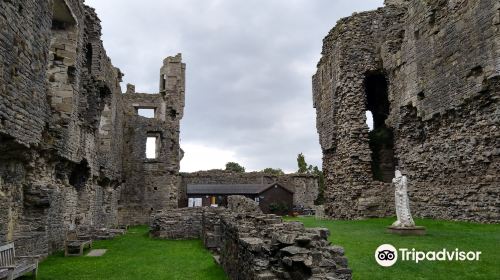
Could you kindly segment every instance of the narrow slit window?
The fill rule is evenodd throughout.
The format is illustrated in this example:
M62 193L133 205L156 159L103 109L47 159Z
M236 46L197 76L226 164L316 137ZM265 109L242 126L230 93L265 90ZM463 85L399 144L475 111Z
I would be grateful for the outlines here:
M166 75L162 75L161 80L162 81L161 90L165 90L166 88L166 81L167 77Z
M146 143L146 158L149 159L153 159L157 158L157 137L149 137L148 135Z
M137 114L140 116L147 118L155 118L155 109L153 108L138 108L137 110Z
M92 68L93 50L92 44L88 43L86 46L85 54L86 58L86 67L89 73L90 73Z

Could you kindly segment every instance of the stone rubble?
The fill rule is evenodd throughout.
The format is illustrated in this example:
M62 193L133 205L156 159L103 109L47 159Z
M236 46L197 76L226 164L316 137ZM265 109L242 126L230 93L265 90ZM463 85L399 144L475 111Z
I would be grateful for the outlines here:
M199 208L182 208L165 211L159 211L151 217L150 235L154 237L168 239L184 239L201 238L204 242L205 247L213 251L230 279L252 280L259 279L351 279L352 273L350 269L342 247L333 245L327 240L330 234L327 228L305 228L301 222L284 222L281 217L270 214L266 215L253 212L246 212L246 206L231 210L220 208ZM243 199L237 196L237 200Z

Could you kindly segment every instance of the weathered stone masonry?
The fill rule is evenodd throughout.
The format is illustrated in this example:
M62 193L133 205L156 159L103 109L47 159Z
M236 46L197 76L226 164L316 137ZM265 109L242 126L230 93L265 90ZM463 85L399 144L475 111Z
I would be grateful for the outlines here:
M129 152L124 153L124 188L121 194L119 211L120 215L120 222L132 224L148 224L151 213L157 210L165 208L176 208L178 203L178 187L180 183L179 169L182 152L179 146L179 122L183 115L184 101L184 84L185 66L179 56L166 58L160 73L160 94L149 94L135 93L133 89L129 86L129 92L123 96L124 110L124 149ZM145 153L147 137L154 137L157 143L155 159L147 159ZM154 109L155 118L146 118L138 115L137 111L142 108Z
M332 245L327 240L329 233L327 229L316 228L306 229L302 223L296 222L284 222L280 216L249 213L244 209L198 208L181 208L168 211L159 211L153 214L151 221L151 235L158 238L177 239L201 238L206 246L218 255L222 266L230 279L246 279L250 280L263 279L351 279L351 271L348 267L343 248L338 246Z
M121 72L112 66L101 44L99 23L93 10L78 1L60 1L1 1L0 8L1 41L0 46L1 61L0 66L0 200L0 242L15 241L17 249L22 253L30 252L46 254L62 247L66 227L71 224L88 224L98 226L109 226L115 219L116 192L119 188L121 146L117 142L114 149L107 150L99 145L98 128L101 112L105 107L117 102ZM121 135L120 126L115 125L107 132L111 135ZM110 122L117 123L116 119L111 118Z
M61 249L66 231L70 226L112 227L117 224L119 216L118 208L119 200L125 197L124 203L131 201L121 191L130 189L130 182L138 181L127 167L135 165L131 161L138 160L129 157L122 163L123 149L132 150L143 148L139 145L132 148L126 141L134 140L123 136L134 125L142 125L130 120L138 118L131 115L128 94L122 95L119 83L123 74L110 63L101 41L101 27L95 11L79 0L27 1L0 1L0 243L15 242L19 254L33 253L46 254ZM166 105L162 109L165 115L170 114L164 125L160 121L154 131L163 133L165 148L172 149L171 155L160 157L168 167L168 175L161 175L166 182L176 182L179 158L178 133L178 121L182 116L183 98L183 66L179 56L166 59L161 71L164 80L160 95L152 97L156 105ZM158 199L165 199L165 207L171 206L177 192L176 188L164 192L174 196L162 195ZM140 201L148 207L147 201ZM140 172L136 176L145 176Z
M354 218L393 215L393 190L388 181L395 168L399 167L410 180L409 193L412 211L418 217L495 222L500 221L499 164L499 118L498 104L500 81L500 2L491 0L457 1L433 1L411 0L407 1L386 1L386 7L374 11L357 14L339 21L324 40L323 50L317 73L313 77L314 105L317 111L317 126L323 151L323 167L326 177L326 210L328 215L338 218ZM374 114L375 130L369 133L365 115L368 109Z

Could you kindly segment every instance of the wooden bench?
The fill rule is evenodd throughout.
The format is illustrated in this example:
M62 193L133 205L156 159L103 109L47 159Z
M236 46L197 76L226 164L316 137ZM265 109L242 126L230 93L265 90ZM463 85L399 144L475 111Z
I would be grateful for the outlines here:
M38 268L38 260L39 256L16 256L15 253L14 242L6 245L0 246L0 279L5 279L9 280L16 279L22 276L27 273L32 272L32 278L36 280Z
M119 229L124 229L126 231L128 230L129 226L128 224L119 224L121 225L117 225L116 228Z
M92 240L90 239L80 239L75 230L71 230L66 233L65 247L65 256L79 256L83 255L83 251L85 247L92 248Z
M117 228L113 229L108 229L109 233L113 234L114 236L119 235L123 235L125 234L127 230L122 228Z
M119 235L123 235L127 232L126 231L125 229L113 228L115 229L103 228L99 228L94 230L94 238L98 240L107 240L112 239Z

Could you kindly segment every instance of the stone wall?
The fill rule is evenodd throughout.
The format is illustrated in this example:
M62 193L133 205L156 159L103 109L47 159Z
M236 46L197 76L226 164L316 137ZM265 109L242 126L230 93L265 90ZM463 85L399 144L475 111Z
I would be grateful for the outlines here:
M134 103L141 95L122 95L120 85L122 74L119 69L114 67L107 55L102 43L100 22L93 8L83 5L83 0L23 1L0 1L0 244L13 241L19 254L48 254L62 248L67 229L75 226L112 227L125 220L119 218L119 199L128 198L130 182L143 186L142 178L148 177L148 187L161 186L162 195L145 192L140 194L148 198L137 207L142 211L129 210L129 219L147 223L150 211L146 211L154 199L154 207L176 207L178 185L180 181L177 174L180 157L178 135L184 100L184 67L180 55L165 59L160 71L162 83L159 94L143 97L162 106L164 122L143 128L162 132L162 147L168 151L161 162L146 164L142 158L123 157L131 150L134 137L127 133L144 125L129 113ZM148 166L143 169L129 169L128 166Z
M118 115L119 107L121 72L113 67L102 46L99 22L93 9L83 5L83 1L1 1L0 6L0 85L0 219L0 243L14 242L19 253L48 254L62 247L66 229L71 225L83 224L104 227L109 227L116 223L117 193L120 189L121 147L120 137L112 137L121 134L120 119L110 115L108 133L111 150L101 149L98 128L105 108L115 106L114 111ZM94 50L90 55L87 48L90 44L94 46Z
M181 208L165 211L159 210L152 213L152 218L150 222L151 233L152 237L168 239L187 239L204 238L207 248L214 248L220 246L219 242L207 241L216 234L220 238L220 229L218 229L220 222L220 217L221 213L226 212L226 208L221 207L217 208L209 208L195 207L193 208ZM243 196L235 195L228 197L228 209L233 212L259 215L263 214L256 202ZM216 244L211 246L207 244Z
M151 215L155 218L151 219L150 229L151 227L151 236L156 238L171 239L198 239L201 237L202 229L203 212L207 209L199 208L180 208L175 210L163 211L159 210Z
M317 115L317 127L323 152L323 169L325 173L326 193L325 211L329 216L339 218L356 218L393 215L393 187L389 184L391 172L398 167L409 179L409 194L413 215L420 217L487 222L498 222L500 218L499 196L498 125L498 100L500 67L497 62L500 56L499 2L489 0L459 1L435 1L411 0L407 1L386 1L387 6L375 11L359 13L339 21L324 40L323 50L317 73L313 77L313 97ZM367 109L374 113L375 131L369 132L365 115Z
M269 184L276 182L294 191L294 205L302 205L307 208L313 207L319 191L318 186L318 178L313 175L295 173L276 176L260 172L237 173L223 170L212 170L208 171L202 171L190 173L181 173L182 180L179 192L179 207L187 207L187 199L186 190L188 184Z
M176 56L166 58L160 71L161 75L160 94L152 94L136 93L133 86L129 85L127 93L122 96L124 115L124 150L129 151L123 155L124 186L120 196L119 217L121 223L136 224L148 224L151 213L157 210L178 207L178 191L180 183L179 168L182 155L179 143L180 120L183 116L184 102L184 83L185 67L180 54ZM146 142L148 137L154 137L156 141L156 158L146 158ZM154 118L149 118L138 115L138 109L154 109Z
M169 239L173 238L177 239L182 238L188 239L193 238L194 233L198 232L198 237L204 241L205 246L214 252L230 279L246 279L250 280L263 279L351 279L351 271L348 267L343 248L331 245L327 240L329 233L327 229L306 229L302 223L296 222L284 222L279 216L271 215L245 214L219 208L185 208L166 211L160 211L154 214L151 220L151 236Z
M338 246L332 246L327 239L329 235L328 229L316 228L306 229L301 222L283 222L280 217L271 215L259 216L250 216L243 214L229 214L221 217L221 237L222 243L220 253L221 264L230 279L319 279L351 279L351 271L348 267L343 248Z
M242 213L262 214L263 213L257 202L251 199L246 198L245 196L238 195L234 195L232 196L228 196L228 203L227 208L235 212Z

